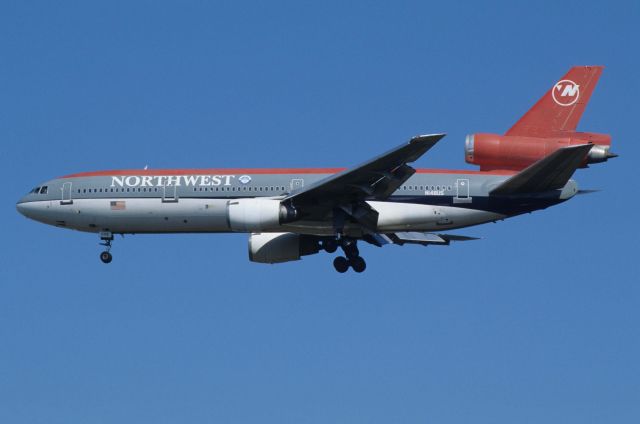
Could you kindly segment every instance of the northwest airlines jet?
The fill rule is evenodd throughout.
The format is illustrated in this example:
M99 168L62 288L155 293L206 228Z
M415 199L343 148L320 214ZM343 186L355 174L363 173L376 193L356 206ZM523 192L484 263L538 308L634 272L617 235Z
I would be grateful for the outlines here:
M450 234L450 230L491 222L549 207L568 200L579 192L576 182L570 179L576 169L615 157L610 151L611 136L576 131L576 127L602 71L597 65L571 68L506 134L474 134L467 137L465 144L465 161L480 166L480 171L416 169L410 165L435 145L445 134L418 135L408 142L360 165L347 169L206 169L120 170L77 173L48 181L36 187L16 204L18 211L29 218L51 225L99 234L106 249L99 256L104 263L112 262L111 245L115 234L141 233L234 232L249 233L249 259L254 262L273 263L292 261L322 251L333 253L339 248L345 253L332 261L336 270L362 272L367 265L359 253L358 242L362 241L378 246L393 244L447 245L452 241L473 240L469 237Z

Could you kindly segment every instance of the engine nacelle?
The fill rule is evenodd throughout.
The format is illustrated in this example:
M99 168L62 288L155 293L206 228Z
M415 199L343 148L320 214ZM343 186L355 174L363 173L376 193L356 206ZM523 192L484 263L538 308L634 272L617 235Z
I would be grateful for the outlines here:
M616 155L610 153L611 137L605 134L570 132L546 138L517 136L506 136L495 134L479 133L468 135L465 142L465 159L467 163L479 165L482 170L521 170L559 149L571 145L590 144L594 145L582 166L593 163L603 162Z
M236 199L227 201L227 219L229 227L232 231L243 232L255 232L275 229L282 223L288 222L295 218L296 211L284 205L278 200L261 198L246 198L244 199Z
M292 233L251 233L248 244L250 261L254 262L271 264L298 260L303 256L314 254L320 252L320 245L317 237Z

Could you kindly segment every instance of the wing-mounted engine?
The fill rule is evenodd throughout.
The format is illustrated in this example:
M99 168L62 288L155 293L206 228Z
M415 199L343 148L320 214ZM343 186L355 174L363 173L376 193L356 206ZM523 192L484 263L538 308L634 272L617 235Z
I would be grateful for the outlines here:
M280 200L275 199L255 198L244 198L231 200L227 202L227 219L229 227L232 231L243 232L256 232L277 229L281 223L289 222L295 218L296 213L294 209L282 205Z
M265 263L271 264L298 260L303 256L314 254L320 252L320 245L317 237L290 233L252 233L249 238L249 258L252 262Z

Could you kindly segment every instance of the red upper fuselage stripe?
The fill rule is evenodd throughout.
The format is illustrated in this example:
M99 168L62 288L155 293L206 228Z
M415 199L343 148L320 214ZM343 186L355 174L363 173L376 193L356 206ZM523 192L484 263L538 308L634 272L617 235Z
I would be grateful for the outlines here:
M281 168L273 169L261 168L253 169L229 168L227 169L171 169L113 170L85 172L67 175L62 178L99 177L97 176L146 175L155 176L178 175L225 175L248 174L290 174L294 175L299 174L334 174L346 170L346 168ZM422 169L417 169L416 174L463 174L486 175L511 175L517 172L506 170L483 171L469 170Z

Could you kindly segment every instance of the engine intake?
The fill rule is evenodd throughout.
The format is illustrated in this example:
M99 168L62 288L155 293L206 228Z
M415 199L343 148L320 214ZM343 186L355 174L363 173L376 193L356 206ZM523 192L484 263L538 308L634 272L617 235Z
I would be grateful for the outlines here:
M317 237L292 233L252 233L249 238L248 246L249 248L249 259L253 262L271 264L298 260L303 256L319 253L320 249L319 239Z

